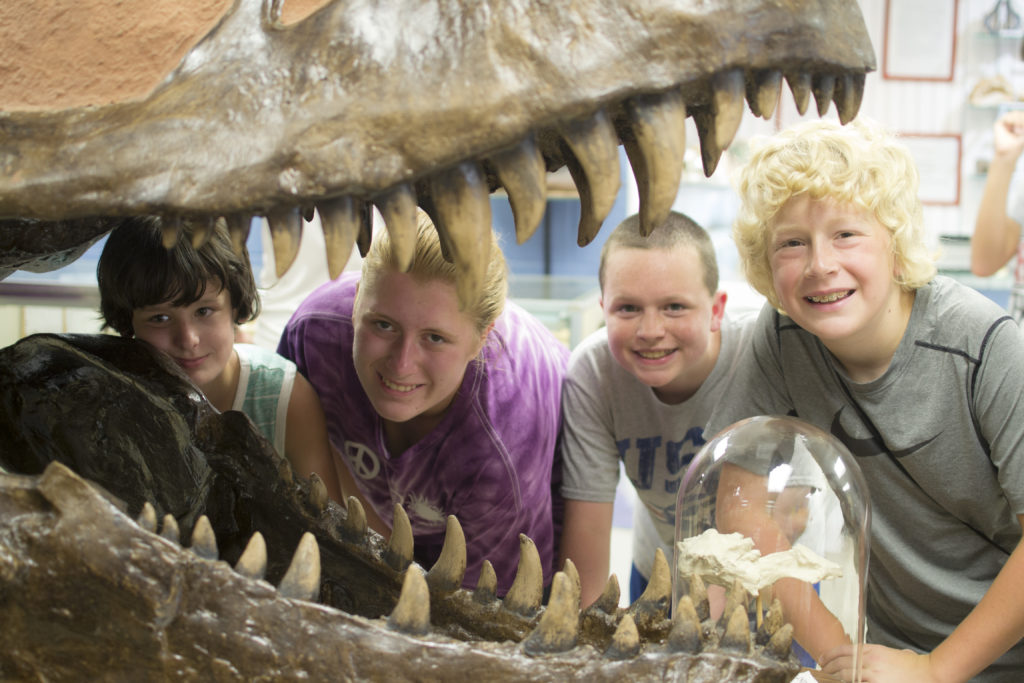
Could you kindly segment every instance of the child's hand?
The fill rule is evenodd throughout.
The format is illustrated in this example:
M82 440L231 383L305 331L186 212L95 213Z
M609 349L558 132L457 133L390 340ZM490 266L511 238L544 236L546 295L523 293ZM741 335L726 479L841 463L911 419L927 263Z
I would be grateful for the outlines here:
M994 150L997 155L1004 154L1018 157L1024 149L1024 110L1015 110L1006 113L997 120L994 127Z
M908 650L899 650L878 645L868 645L862 647L861 680L865 683L905 683L909 681L916 683L945 683L931 671L930 657ZM826 653L820 663L823 672L846 681L853 681L853 654L854 650L852 645L841 645Z

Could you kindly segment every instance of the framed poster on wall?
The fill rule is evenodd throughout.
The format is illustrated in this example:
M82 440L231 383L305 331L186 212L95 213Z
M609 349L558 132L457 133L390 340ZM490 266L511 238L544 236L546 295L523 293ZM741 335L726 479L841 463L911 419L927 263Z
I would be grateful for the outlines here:
M899 138L909 149L916 162L920 178L920 199L924 205L954 206L960 203L961 136L957 134L900 133Z
M956 45L957 0L886 0L883 51L883 78L891 80L950 81L953 77Z

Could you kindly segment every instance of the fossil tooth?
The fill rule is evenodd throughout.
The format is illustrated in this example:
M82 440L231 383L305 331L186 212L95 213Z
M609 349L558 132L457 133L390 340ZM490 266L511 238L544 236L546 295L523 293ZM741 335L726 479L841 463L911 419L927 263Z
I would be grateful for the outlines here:
M278 208L268 211L266 216L272 239L276 274L278 278L282 277L290 267L296 258L301 240L302 224L301 210L297 207L290 208Z
M318 598L321 572L319 546L314 536L309 532L305 532L301 538L290 565L280 583L278 590L283 597L300 600L314 601Z
M663 551L660 547L656 549L654 563L651 577L643 594L628 608L628 613L632 615L634 620L642 624L648 624L667 618L671 601L671 581L670 570Z
M580 195L581 215L578 230L578 245L584 246L593 240L614 204L620 185L620 172L618 158L618 138L610 118L604 110L599 110L591 117L573 121L562 126L559 131L571 153L567 155L567 166Z
M387 620L388 627L396 631L411 635L426 635L430 629L430 599L428 587L422 569L416 565L410 565L405 574L398 602Z
M334 280L344 270L360 232L362 219L357 201L351 197L343 196L320 202L317 206L325 241L329 275Z
M136 520L139 526L149 532L155 533L157 528L157 520L155 508L147 501L145 501L139 514Z
M798 73L786 73L786 79L789 84L797 111L802 116L806 113L812 88L812 77L810 73L806 72L800 72Z
M233 248L236 254L241 255L245 254L245 248L250 230L252 220L250 216L245 214L231 214L223 217L230 237Z
M639 195L639 217L641 234L646 235L666 220L676 198L684 163L686 124L686 107L681 93L675 90L659 94L635 97L626 101L624 107L630 131L624 137L623 144L635 176Z
M381 214L398 262L397 266L401 272L407 272L411 266L414 255L417 230L417 201L414 189L409 184L401 184L377 196L374 202Z
M318 514L323 513L327 507L329 499L329 495L325 483L316 472L311 472L309 479L309 501Z
M316 208L314 204L304 204L301 208L301 216L305 222L311 222L314 217Z
M692 574L689 580L689 591L688 595L691 597L699 618L702 621L710 617L710 606L707 588L703 580L699 574Z
M460 587L465 574L467 563L466 554L467 554L465 537L461 525L453 514L447 517L447 524L445 537L441 552L436 562L426 574L426 581L431 590L444 594L451 593Z
M598 609L608 614L613 614L617 611L621 595L621 591L616 574L611 574L608 579L601 595L586 609Z
M855 118L859 110L863 96L865 81L865 74L856 74L844 73L836 82L834 93L834 99L840 123L844 125Z
M202 514L197 520L193 528L191 540L191 550L199 557L209 560L216 560L219 556L216 538L207 516Z
M696 653L702 650L701 623L693 602L689 595L681 596L677 605L671 630L668 637L668 647L675 652L683 652Z
M760 645L764 645L770 640L771 636L781 628L784 622L783 618L781 602L776 598L772 602L762 622L757 631L755 642Z
M728 613L728 619L724 633L719 642L720 649L747 654L751 651L751 641L749 619L745 607L737 604L731 612L724 613L722 618L725 619Z
M635 623L631 615L626 613L619 623L613 635L609 646L604 653L607 658L615 660L627 659L636 656L640 650L639 634Z
M372 212L372 205L367 202L361 201L356 201L357 213L360 219L359 224L359 229L356 236L356 243L358 251L362 257L366 256L370 248L372 240L373 217Z
M294 473L288 460L282 457L278 462L278 475L282 482L289 486L294 483Z
M268 22L275 24L280 24L282 8L285 0L264 0L265 4L264 6Z
M693 116L700 142L702 159L705 176L710 177L716 168L722 154L731 142L742 120L744 107L745 81L742 69L732 69L714 74L711 84L712 89L710 106L694 110Z
M534 655L569 651L576 645L579 631L579 591L573 584L573 579L563 572L557 572L553 578L551 594L547 607L534 630L523 642L524 651L528 654Z
M813 78L812 87L812 91L816 102L818 115L823 117L828 110L829 106L833 100L835 87L835 77L830 74L818 74Z
M491 214L489 194L482 170L476 162L465 162L431 177L431 195L436 221L435 226L439 234L443 234L442 241L446 241L458 275L456 283L460 304L463 308L473 301L482 287L489 259L491 246Z
M169 216L163 221L162 234L162 243L165 248L169 250L173 248L179 239L181 228L181 224L182 220L180 216Z
M732 613L736 607L742 607L745 613L749 602L749 595L740 582L736 580L731 588L727 591L724 610L719 620L720 625L724 624L727 620L731 618Z
M756 116L766 119L770 119L774 113L781 93L782 75L781 70L769 69L754 72L747 84L747 99L752 113Z
M397 572L403 572L413 560L413 551L414 547L413 534L408 516L401 504L394 504L392 530L384 558L385 563Z
M770 656L781 661L785 661L791 654L793 638L793 626L790 624L784 624L774 633L763 650Z
M570 558L566 558L562 570L571 581L577 593L577 599L579 599L579 595L581 592L581 582L578 570Z
M543 574L539 554L533 541L526 534L519 533L520 547L520 559L515 578L504 599L503 606L507 610L529 618L533 616L540 608L543 596Z
M351 543L358 543L362 541L367 532L367 523L365 511L360 501L354 496L347 497L347 514L345 519L340 526L340 533L345 540Z
M200 249L208 242L214 231L214 226L217 219L213 217L203 217L192 222L194 226L192 233L191 242L194 249Z
M547 195L545 163L537 145L535 137L531 134L514 147L491 156L489 160L494 167L499 180L507 193L514 219L517 243L522 244L531 237L540 223L546 210L546 199Z
M476 587L473 594L474 601L481 604L488 604L496 600L497 580L496 574L492 564L489 560L484 560L482 564L480 573Z
M175 543L180 543L180 530L176 520L171 514L166 514L162 521L162 527L160 535L164 538Z
M260 532L256 530L251 537L245 549L235 565L235 570L242 575L255 580L261 580L265 577L267 566L267 552L265 540Z

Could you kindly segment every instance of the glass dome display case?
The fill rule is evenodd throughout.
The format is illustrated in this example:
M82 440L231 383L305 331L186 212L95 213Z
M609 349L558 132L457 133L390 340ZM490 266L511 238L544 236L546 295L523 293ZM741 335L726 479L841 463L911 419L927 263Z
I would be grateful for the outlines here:
M677 494L673 572L673 614L685 596L704 607L696 610L705 624L722 623L737 604L743 604L753 627L758 627L770 607L781 609L783 622L793 625L793 653L804 666L815 668L815 658L841 642L864 643L864 596L869 549L870 508L867 489L857 464L845 446L828 433L793 417L761 416L740 421L719 433L698 452L686 471Z

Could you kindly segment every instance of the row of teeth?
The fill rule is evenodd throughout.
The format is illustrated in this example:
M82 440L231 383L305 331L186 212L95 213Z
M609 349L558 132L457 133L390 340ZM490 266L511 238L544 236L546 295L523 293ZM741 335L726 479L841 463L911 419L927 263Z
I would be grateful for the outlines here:
M669 651L694 653L716 649L744 655L760 652L782 662L789 656L793 627L784 623L777 599L765 614L754 614L759 627L753 637L749 626L751 598L738 582L728 593L724 613L716 625L708 623L710 612L706 586L697 574L689 577L688 592L680 601L675 618L668 620L671 589L670 569L662 551L657 549L651 579L643 595L628 608L618 608L619 588L616 577L612 574L602 595L587 609L580 611L580 578L571 560L554 576L548 607L542 607L542 570L539 554L532 540L520 534L520 563L513 584L501 602L501 610L525 618L532 629L521 642L524 653L534 656L567 651L581 644L600 645L608 659L634 658L643 648L640 632L665 642ZM431 633L431 600L458 601L476 610L480 618L493 618L497 580L492 565L486 560L473 593L460 589L466 568L466 544L462 529L454 515L448 518L445 540L438 560L427 573L412 561L413 541L411 526L402 506L395 505L394 529L383 560L393 569L404 574L400 596L387 621L388 628L410 635L421 636ZM319 598L321 568L319 546L313 534L306 532L301 538L290 565L277 589L281 597L314 602ZM267 566L267 548L261 533L255 532L234 568L240 574L256 581L264 578ZM200 559L218 560L217 542L207 516L199 517L192 532L191 549ZM356 498L350 497L342 536L352 539L367 535L365 512ZM330 505L324 483L314 474L310 479L310 501L324 510ZM145 502L137 521L142 528L156 534L157 518L153 506ZM180 544L180 532L173 515L164 516L160 536ZM597 631L604 631L600 643L594 643Z
M811 296L807 297L812 303L829 303L834 302L847 296L848 292L844 291L821 296Z
M780 98L783 79L788 82L798 112L806 113L812 93L820 116L834 103L841 123L854 119L861 104L865 73L785 73L777 68L749 72L737 67L711 76L706 87L689 86L655 94L638 95L582 118L524 138L517 146L496 152L481 161L467 160L415 183L402 183L369 198L343 196L314 202L325 233L328 268L332 279L344 269L354 243L364 256L371 240L371 206L379 209L403 269L409 266L413 252L417 206L431 215L447 255L457 268L460 300L467 301L479 290L489 250L491 218L489 195L496 185L504 186L511 204L518 243L523 243L534 233L546 210L547 182L545 156L564 158L580 197L581 213L577 236L581 247L593 240L616 200L620 182L618 144L623 144L638 186L641 229L645 235L666 218L676 198L685 155L685 118L692 115L698 134L704 173L710 177L741 123L745 99L754 115L770 119ZM278 208L265 212L272 236L278 277L286 272L296 258L304 219L312 218L314 206ZM223 217L239 249L247 238L251 216L241 214ZM178 227L170 220L164 244L172 245L177 238ZM204 240L208 230L193 237L198 245Z
M381 380L386 387L391 390L406 393L410 392L415 389L417 385L408 385L395 383L381 376Z
M671 351L652 351L654 352L637 351L638 355L645 359L654 360L660 359L668 355Z

